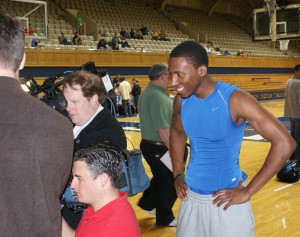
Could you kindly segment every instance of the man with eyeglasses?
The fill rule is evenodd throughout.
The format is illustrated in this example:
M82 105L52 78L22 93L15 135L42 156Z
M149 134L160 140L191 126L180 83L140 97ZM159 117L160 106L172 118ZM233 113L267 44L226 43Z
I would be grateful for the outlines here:
M149 75L150 81L140 97L138 104L138 109L140 117L141 131L142 138L140 146L143 155L150 167L153 175L149 188L144 192L142 197L139 201L138 206L152 214L156 214L156 225L174 227L178 224L172 211L172 208L177 198L176 192L174 186L172 172L164 164L160 159L169 149L169 141L171 121L173 109L173 102L169 96L167 89L169 83L168 68L166 64L161 63L157 63L150 68Z

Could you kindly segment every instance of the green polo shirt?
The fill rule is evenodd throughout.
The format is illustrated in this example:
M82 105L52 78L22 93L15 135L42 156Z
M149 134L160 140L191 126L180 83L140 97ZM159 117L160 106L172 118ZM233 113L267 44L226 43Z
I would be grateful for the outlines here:
M141 95L138 104L138 108L140 120L142 138L153 141L161 141L157 131L162 128L170 128L171 124L173 109L173 102L169 95L165 89L159 86L157 86L149 82L147 86Z
M80 15L80 17L77 17L75 20L75 24L78 25L82 25L83 23L83 19Z

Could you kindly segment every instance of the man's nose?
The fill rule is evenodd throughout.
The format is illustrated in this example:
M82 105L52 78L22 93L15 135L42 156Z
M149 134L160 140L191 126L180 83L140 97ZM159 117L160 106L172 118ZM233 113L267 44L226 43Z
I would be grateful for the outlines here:
M172 86L176 86L178 83L177 77L175 76L171 76L170 78L171 80L171 84Z
M71 190L72 189L75 189L76 185L76 180L75 182L74 177L70 185Z

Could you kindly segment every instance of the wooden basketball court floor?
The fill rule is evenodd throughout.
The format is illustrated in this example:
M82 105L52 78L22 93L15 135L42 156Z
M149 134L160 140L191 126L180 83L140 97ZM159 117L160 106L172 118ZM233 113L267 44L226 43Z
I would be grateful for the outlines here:
M274 176L271 181L265 185L262 189L251 198L251 201L255 219L256 227L256 237L300 237L300 183L290 184L282 183L276 180ZM242 146L240 157L240 163L242 168L249 176L250 181L262 165L266 156L270 146L269 142L255 141L244 140ZM161 227L155 225L155 217L140 209L137 204L141 194L137 194L136 196L128 198L135 211L143 237L167 237L176 236L176 228L172 227ZM284 100L275 101L261 102L264 107L277 117L283 116L283 110ZM126 135L132 142L135 148L139 149L139 145L141 138L140 132L134 131L125 131ZM139 122L139 117L131 117L129 118L119 118L119 122ZM177 216L180 200L178 199L173 208L175 216ZM149 177L151 177L151 171L144 159L143 161L146 171ZM128 150L133 147L128 142Z

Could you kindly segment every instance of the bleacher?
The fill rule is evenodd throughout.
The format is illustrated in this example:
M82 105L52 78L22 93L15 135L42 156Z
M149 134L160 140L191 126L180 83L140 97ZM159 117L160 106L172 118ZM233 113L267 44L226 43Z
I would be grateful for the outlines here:
M122 27L129 32L131 28L140 29L142 25L147 26L150 34L145 36L143 40L133 39L127 39L130 48L120 48L120 50L132 52L169 52L179 43L187 39L194 40L177 29L177 23L182 21L190 23L193 27L206 34L208 41L212 43L212 47L220 49L221 52L227 50L232 55L236 55L238 51L244 51L248 56L279 57L288 57L281 50L280 52L278 43L270 42L252 42L250 34L249 35L251 24L238 16L213 14L209 16L205 13L198 10L194 10L185 8L177 8L172 6L171 11L167 6L165 11L159 10L147 5L147 1L131 0L124 1L118 0L111 1L105 0L47 0L48 6L48 26L45 25L44 19L40 8L29 15L29 21L36 30L35 36L42 36L46 26L48 29L48 39L41 41L40 46L44 48L62 49L71 49L96 50L99 38L103 38L109 43L116 32L118 35ZM77 10L82 14L84 19L95 22L97 35L82 35L83 45L78 46L70 45L60 45L58 41L61 32L64 32L66 37L71 41L75 31L73 23L65 17L68 10ZM18 16L22 16L34 8L28 3L6 0L1 0L1 8L10 12ZM157 31L164 30L171 41L160 41L151 39L150 32L155 30ZM31 38L27 38L27 46L30 47ZM100 32L106 32L106 36L101 36ZM207 42L201 42L205 47Z
M131 28L140 29L142 25L148 26L149 35L145 35L143 40L127 39L128 42L131 47L122 49L132 51L143 49L145 51L169 51L180 42L190 38L186 35L175 29L177 28L172 24L161 14L157 10L150 8L142 1L128 1L128 5L117 1L113 3L105 1L95 1L97 0L84 1L56 0L55 2L59 5L68 9L71 8L79 9L83 16L88 16L97 23L98 39L103 38L109 43L116 32L118 35L122 28L129 32ZM151 39L150 32L154 30L159 31L163 29L167 34L171 42L158 41L154 41ZM106 32L107 36L101 36L99 32Z
M167 9L167 14L169 18L173 19L177 22L181 22L181 21L190 23L193 27L206 34L208 39L208 41L212 43L214 48L218 48L222 51L227 50L233 55L237 55L237 51L243 51L247 53L247 55L256 56L283 57L287 57L283 52L278 49L278 45L268 42L253 42L250 34L251 30L251 25L241 18L227 15L213 14L209 16L205 13L198 10L177 8L172 7L171 11Z

